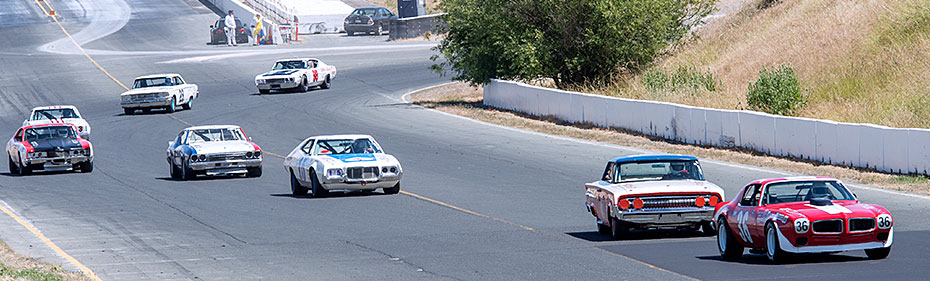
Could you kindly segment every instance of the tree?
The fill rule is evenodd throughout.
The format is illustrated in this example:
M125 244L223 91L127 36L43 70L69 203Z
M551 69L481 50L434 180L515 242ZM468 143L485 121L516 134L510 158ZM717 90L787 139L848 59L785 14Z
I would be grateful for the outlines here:
M436 48L445 59L432 68L441 73L453 73L453 79L479 85L493 79L524 79L551 78L559 88L608 78L619 72L634 72L648 64L683 36L713 9L713 0L445 0L440 3L440 8L447 13L442 18L446 25L443 30L447 37ZM438 62L442 58L437 55L432 58Z

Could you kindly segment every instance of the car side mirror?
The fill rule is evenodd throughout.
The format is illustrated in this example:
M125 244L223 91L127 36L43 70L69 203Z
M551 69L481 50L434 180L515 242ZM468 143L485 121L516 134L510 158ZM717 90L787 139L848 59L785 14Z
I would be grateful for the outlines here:
M252 141L252 137L248 137L248 140L251 141Z
M210 25L211 30L213 27L214 29L214 25Z
M168 144L169 147L172 147L174 145L174 141L169 141Z

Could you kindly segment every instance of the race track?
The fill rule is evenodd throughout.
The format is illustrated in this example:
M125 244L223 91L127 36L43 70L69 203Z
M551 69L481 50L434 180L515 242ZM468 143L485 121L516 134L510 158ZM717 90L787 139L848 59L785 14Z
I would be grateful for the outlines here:
M104 280L255 280L594 280L611 279L670 280L695 278L713 280L776 279L921 279L928 276L930 198L853 185L861 201L884 205L895 215L895 244L888 260L865 260L862 251L810 257L784 265L768 265L762 256L748 254L739 262L719 260L713 238L685 232L656 231L641 233L625 241L610 241L597 234L593 217L585 211L583 183L599 178L607 158L643 152L634 149L527 132L474 121L403 103L402 94L449 80L429 71L432 44L421 42L385 42L386 36L317 35L300 45L227 48L207 45L208 27L218 16L194 0L116 0L98 9L82 9L82 1L50 1L56 7L76 7L62 12L63 26L76 37L93 39L82 46L108 73L126 85L141 74L174 72L201 88L192 110L125 116L119 106L121 88L77 49L55 43L66 37L57 24L43 16L32 0L18 0L0 4L5 19L0 28L0 44L0 132L7 141L33 106L74 103L92 125L96 170L92 173L43 173L22 177L9 174L6 160L0 163L0 201ZM307 136L340 133L369 133L402 162L405 172L401 195L338 193L323 199L291 196L282 160L270 154L284 155ZM165 155L166 143L187 125L239 124L266 152L262 178L206 178L188 182L170 180ZM340 69L332 89L258 96L253 76L267 70L277 58L314 56ZM785 176L789 173L704 159L706 177L724 188L730 198L743 183L762 177ZM11 218L0 217L0 238L19 252L55 263L66 263Z

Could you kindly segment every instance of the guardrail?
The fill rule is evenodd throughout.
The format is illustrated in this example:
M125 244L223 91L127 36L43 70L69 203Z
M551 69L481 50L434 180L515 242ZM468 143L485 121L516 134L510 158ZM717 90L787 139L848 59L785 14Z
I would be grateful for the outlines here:
M434 14L408 18L399 19L392 21L389 31L389 40L405 39L418 37L430 32L436 32L444 23L438 18L446 13L440 13L438 14Z
M930 175L930 130L893 128L869 124L844 123L827 120L779 116L754 111L710 109L670 103L610 97L539 87L511 81L493 80L484 86L484 102L486 106L516 111L537 116L551 116L570 122L586 122L602 127L620 128L690 144L720 147L740 147L776 156L794 157L830 164L873 169L885 172Z

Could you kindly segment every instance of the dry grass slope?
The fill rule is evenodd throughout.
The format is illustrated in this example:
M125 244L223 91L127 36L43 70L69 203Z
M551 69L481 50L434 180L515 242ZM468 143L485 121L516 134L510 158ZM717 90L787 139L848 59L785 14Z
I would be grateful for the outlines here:
M930 0L869 0L851 1L835 0L813 1L785 0L767 9L757 10L758 0L720 0L738 3L741 7L725 16L715 19L697 32L694 39L679 46L666 57L659 60L652 70L671 73L680 67L692 67L710 73L719 83L715 91L696 89L682 89L670 91L653 91L646 88L641 75L620 77L606 86L584 87L573 89L613 96L658 100L707 107L730 109L745 109L748 83L756 79L762 66L786 64L793 65L810 104L797 115L848 122L872 123L896 127L930 127Z

